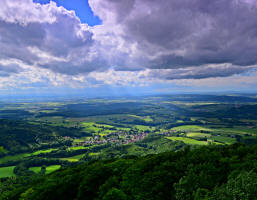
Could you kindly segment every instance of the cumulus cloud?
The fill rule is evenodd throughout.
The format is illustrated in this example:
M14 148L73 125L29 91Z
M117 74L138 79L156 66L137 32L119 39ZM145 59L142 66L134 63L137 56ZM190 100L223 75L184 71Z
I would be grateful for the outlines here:
M86 24L82 24L73 11L68 11L62 7L57 7L54 1L44 5L34 3L30 0L19 1L19 0L6 0L1 1L0 12L0 59L16 59L28 64L39 67L46 68L55 72L74 75L74 74L87 72L101 69L101 67L106 67L105 62L98 53L94 46L95 41L92 38L93 33L90 31L90 27Z
M1 78L0 85L20 78L19 83L28 86L30 81L35 85L47 85L48 80L50 85L64 85L69 84L75 87L79 87L94 84L142 85L156 81L162 81L190 79L205 79L219 77L227 77L243 73L253 69L257 63L257 2L252 0L150 0L88 0L95 15L101 18L103 24L92 27L82 23L73 11L69 11L62 7L58 7L54 2L42 5L31 0L1 0L0 5L0 74Z
M163 69L178 68L190 66L199 66L209 64L215 64L230 63L234 65L246 66L256 64L257 58L256 50L257 42L257 28L256 24L257 12L257 8L256 1L230 0L181 0L177 1L155 0L151 1L147 0L125 0L121 1L115 0L90 0L89 2L93 10L103 21L103 26L112 26L114 31L119 30L117 34L125 40L125 53L130 46L130 59L134 59L139 64L143 67L158 69Z
M10 23L15 23L26 26L29 23L34 23L32 22L38 23L38 22L42 23L46 22L47 23L52 23L56 21L56 20L55 16L51 12L52 7L52 3L48 4L49 5L32 4L32 1L25 0L21 1L20 1L1 0L0 19L3 21Z

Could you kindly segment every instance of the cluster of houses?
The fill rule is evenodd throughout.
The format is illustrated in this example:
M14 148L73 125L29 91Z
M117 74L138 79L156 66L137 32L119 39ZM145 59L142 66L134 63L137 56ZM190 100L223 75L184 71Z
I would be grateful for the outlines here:
M88 140L86 140L82 142L77 143L77 146L89 145L100 144L112 143L125 144L133 143L139 141L143 139L147 136L148 133L144 132L139 132L135 134L130 134L129 132L125 131L117 131L101 137L100 135L95 135L97 136L92 137Z
M116 131L103 136L97 135L93 136L95 137L90 137L90 139L86 139L83 141L78 142L75 146L82 146L95 145L111 143L123 144L127 144L137 142L145 138L150 132L138 131L139 130L132 132L131 131L119 130L120 131ZM170 130L168 131L161 131L163 132L159 133L160 135L169 136L179 136L184 137L180 134L182 133L186 133L185 134L192 131L193 130L183 130L185 131L177 130ZM237 136L231 134L229 137L234 138ZM206 133L209 131L198 131L201 132ZM219 136L221 135L217 134L213 136ZM70 139L70 137L65 138L68 139Z

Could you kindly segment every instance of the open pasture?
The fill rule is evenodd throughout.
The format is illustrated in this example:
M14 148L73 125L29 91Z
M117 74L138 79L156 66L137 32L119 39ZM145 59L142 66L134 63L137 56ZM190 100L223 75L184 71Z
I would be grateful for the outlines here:
M55 148L49 148L51 149L40 150L30 153L23 153L14 155L10 155L3 157L0 158L0 164L11 161L22 160L24 158L31 156L36 156L40 154L47 153L49 153L55 150L58 150Z
M46 172L44 173L48 174L57 170L60 169L61 166L59 165L51 165L46 167ZM40 173L41 172L41 168L43 167L31 167L28 169L36 173Z
M32 156L39 155L40 154L49 153L53 151L57 150L57 148L51 148L49 149L43 150L39 150L34 152L30 154L26 154L29 156L29 155Z
M178 131L191 131L189 132L198 131L208 131L208 132L212 131L211 129L196 125L181 125L183 126L178 126L171 129L171 130Z
M73 157L60 158L60 160L63 160L71 162L77 162L86 154L78 154L80 155L72 156Z
M226 144L232 144L236 142L236 139L234 138L222 136L213 136L212 139L214 139L216 141Z
M14 172L13 171L15 167L16 166L11 166L7 167L1 167L0 170L0 178L8 177L15 176Z
M187 137L196 138L209 138L212 136L209 134L197 132L191 132L186 134Z
M209 143L206 141L199 141L194 139L183 137L165 137L168 139L175 141L181 141L185 143L185 144L194 145L206 145Z

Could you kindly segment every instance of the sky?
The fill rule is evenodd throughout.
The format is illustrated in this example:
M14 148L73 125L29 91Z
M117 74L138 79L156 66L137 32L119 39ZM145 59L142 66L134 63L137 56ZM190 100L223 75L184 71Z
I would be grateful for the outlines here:
M56 0L53 2L55 2L57 6L62 6L66 9L75 11L76 16L80 19L81 23L86 23L90 26L93 26L101 24L101 20L95 15L89 5L87 0ZM34 3L47 4L51 3L50 2L50 0L33 0Z
M38 94L79 94L87 95L111 94L132 95L166 93L229 92L257 92L257 1L253 0L151 0L54 0L0 0L0 95L9 94L29 95Z

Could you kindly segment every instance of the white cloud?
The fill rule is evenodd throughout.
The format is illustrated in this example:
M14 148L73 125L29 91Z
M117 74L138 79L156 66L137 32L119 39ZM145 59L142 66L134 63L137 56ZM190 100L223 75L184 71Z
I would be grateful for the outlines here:
M54 1L44 5L34 3L30 0L21 1L19 0L5 0L1 1L0 12L0 59L16 59L28 64L49 69L57 73L70 74L75 74L89 72L105 66L103 66L105 62L99 54L98 48L95 47L95 42L92 37L94 35L87 24L82 24L73 11L68 11L62 7L57 7Z
M14 1L10 0L1 0L0 17L1 20L10 23L16 23L25 26L29 23L53 23L57 20L53 12L53 7L54 9L55 5L52 1L50 4L42 5L38 4L34 4L31 0Z

